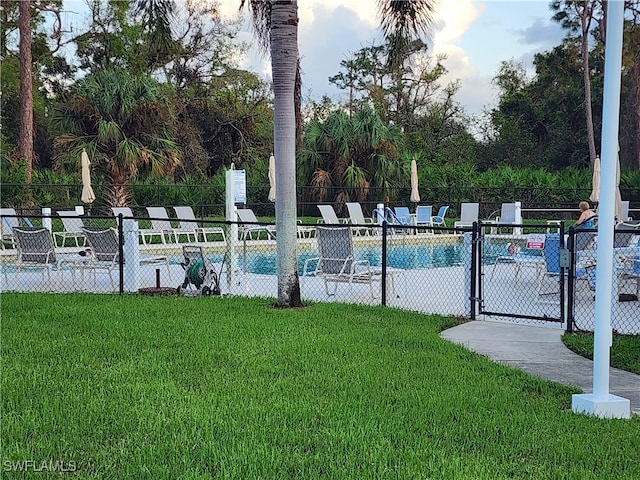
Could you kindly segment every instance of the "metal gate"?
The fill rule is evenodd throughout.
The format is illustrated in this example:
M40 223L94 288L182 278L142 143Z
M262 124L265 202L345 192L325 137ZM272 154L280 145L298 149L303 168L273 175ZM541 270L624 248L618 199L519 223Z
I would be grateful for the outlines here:
M537 321L565 323L566 292L565 283L567 264L563 224L559 222L539 225L507 224L480 222L474 231L477 261L476 266L477 273L476 290L477 312L484 315Z

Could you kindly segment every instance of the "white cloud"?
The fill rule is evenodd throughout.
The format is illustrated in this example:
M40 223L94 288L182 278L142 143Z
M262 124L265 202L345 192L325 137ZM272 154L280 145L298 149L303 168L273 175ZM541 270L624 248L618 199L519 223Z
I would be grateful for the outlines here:
M433 33L430 41L431 52L448 56L444 63L449 72L445 81L461 79L462 87L457 98L471 113L480 113L483 107L494 102L495 93L490 81L503 59L530 60L534 53L551 47L559 42L558 28L549 22L548 1L439 0L436 6ZM304 93L311 91L316 99L325 94L337 99L342 93L328 82L327 78L340 72L340 62L350 54L380 39L376 0L299 0L299 47L302 60ZM269 60L250 54L245 61L243 67L270 77ZM221 9L225 15L236 15L240 0L222 0ZM252 41L252 35L247 21L240 38L245 41Z

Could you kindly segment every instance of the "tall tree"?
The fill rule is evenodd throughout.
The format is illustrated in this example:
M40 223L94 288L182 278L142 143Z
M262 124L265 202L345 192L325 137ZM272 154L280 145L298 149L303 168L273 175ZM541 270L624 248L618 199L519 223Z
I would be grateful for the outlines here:
M282 307L291 307L301 305L300 290L297 270L296 185L295 151L296 143L295 95L298 60L297 34L298 28L297 0L241 0L241 8L246 3L250 5L257 34L263 44L270 42L271 59L275 101L274 124L275 153L277 165L276 180L277 184L276 213L278 269L278 295L277 304ZM434 1L430 0L378 0L383 32L388 38L405 39L425 33L432 17ZM391 59L396 50L392 48Z
M571 33L576 33L580 45L585 102L586 125L591 167L593 166L597 154L596 150L594 128L591 88L591 71L589 63L589 41L593 22L599 19L595 17L600 13L600 22L603 18L600 0L554 0L551 4L551 9L557 13L552 17ZM604 33L604 29L600 30Z
M26 171L25 180L28 185L32 180L33 170L34 151L33 142L34 135L33 118L33 95L32 56L31 48L32 46L31 23L31 1L19 1L19 28L20 38L19 43L20 65L20 122L19 142L18 147L20 156L26 163Z

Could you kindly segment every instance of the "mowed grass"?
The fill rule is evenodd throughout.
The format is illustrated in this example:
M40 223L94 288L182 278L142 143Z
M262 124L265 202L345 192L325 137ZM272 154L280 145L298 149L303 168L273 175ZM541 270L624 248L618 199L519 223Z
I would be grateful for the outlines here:
M636 479L640 477L640 419L604 420L571 413L571 389L498 364L439 338L439 332L457 320L376 307L336 304L314 304L301 309L276 310L267 299L17 294L2 294L2 466L21 460L76 462L75 478L154 479L289 479L493 479ZM49 478L46 473L4 473L2 478Z
M612 347L610 351L610 362L611 366L638 374L640 374L640 335L620 335L614 334ZM563 343L571 350L589 359L593 359L594 335L591 333L574 333L563 335Z

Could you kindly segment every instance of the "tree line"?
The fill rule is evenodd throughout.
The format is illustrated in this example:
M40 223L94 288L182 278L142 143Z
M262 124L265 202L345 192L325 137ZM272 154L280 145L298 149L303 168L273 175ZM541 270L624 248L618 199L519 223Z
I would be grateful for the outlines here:
M270 86L255 73L238 69L237 60L248 48L237 40L241 19L222 20L217 2L185 2L179 5L167 0L89 1L85 27L76 21L70 29L62 0L23 2L3 1L0 38L2 93L0 100L2 179L3 184L72 183L79 180L80 153L86 149L92 161L94 181L104 185L99 203L110 207L133 202L131 184L159 181L180 184L220 184L224 167L248 168L253 184L267 183L267 161L274 148L274 97ZM410 160L417 159L422 184L457 187L456 183L495 178L505 178L504 172L546 172L539 177L549 179L565 178L563 185L576 177L570 172L590 169L600 141L606 14L605 1L550 1L550 15L566 29L563 43L534 57L535 74L528 79L524 66L505 59L493 80L498 92L498 104L479 118L471 117L455 99L461 82L443 83L446 59L429 54L428 41L417 37L403 43L388 37L345 56L340 69L328 79L345 92L345 99L306 99L301 106L297 155L297 183L308 201L336 202L401 199L408 180ZM640 166L640 1L627 1L624 37L620 138L623 185L633 186ZM27 193L2 197L2 203L44 204L47 198L41 189Z

